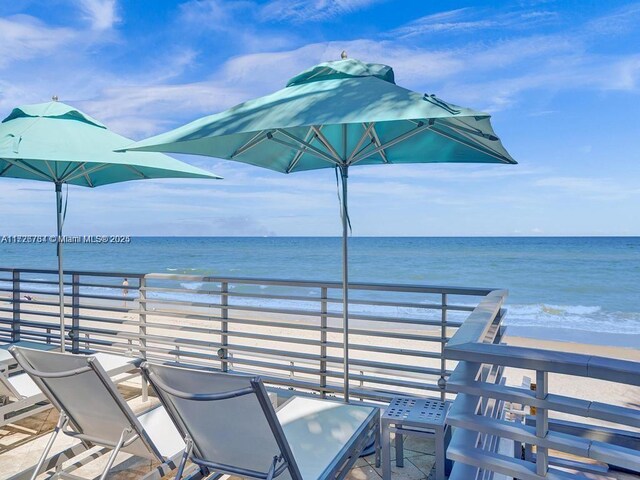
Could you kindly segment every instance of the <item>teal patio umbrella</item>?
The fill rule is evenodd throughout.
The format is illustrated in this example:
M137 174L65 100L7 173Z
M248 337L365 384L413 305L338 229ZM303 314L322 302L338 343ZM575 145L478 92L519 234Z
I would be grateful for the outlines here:
M515 163L493 131L488 114L450 104L433 95L417 93L396 85L392 68L386 65L365 63L347 58L343 51L342 60L319 64L290 79L285 88L269 95L248 101L220 113L202 118L169 132L142 141L126 148L130 150L165 152L205 155L251 164L288 174L313 169L334 168L340 176L342 189L341 200L343 267L343 317L345 362L348 362L348 275L347 252L348 244L347 181L350 167L358 165L420 163ZM348 367L344 366L345 397L348 401Z
M51 182L55 185L57 220L57 243L59 287L61 350L65 350L63 259L62 229L64 220L63 212L62 185L67 183L91 188L123 181L158 178L220 178L210 173L162 154L139 152L117 153L113 150L129 144L133 141L110 131L101 123L73 107L54 100L48 103L21 106L14 109L0 124L0 176Z

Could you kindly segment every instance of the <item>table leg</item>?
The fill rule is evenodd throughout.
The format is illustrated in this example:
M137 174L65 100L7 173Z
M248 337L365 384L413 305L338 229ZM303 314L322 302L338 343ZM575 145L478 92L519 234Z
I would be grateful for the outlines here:
M445 454L444 435L444 431L440 428L435 428L435 442L436 464L436 480L445 480Z
M404 445L403 447L404 440L404 436L397 431L396 432L395 441L396 465L399 467L404 467Z
M382 423L381 444L381 454L382 472L382 476L383 480L391 480L391 464L390 451L391 447L390 442L390 436L389 425L385 422Z
M381 463L381 423L379 420L378 423L376 427L375 436L375 466L380 469Z

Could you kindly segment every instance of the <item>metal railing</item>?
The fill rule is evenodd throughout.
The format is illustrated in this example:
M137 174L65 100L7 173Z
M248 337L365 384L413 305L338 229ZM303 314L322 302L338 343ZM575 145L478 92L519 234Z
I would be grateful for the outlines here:
M449 480L468 480L493 477L496 473L512 478L532 480L570 478L577 478L566 472L567 468L577 471L595 469L594 462L609 467L640 472L640 438L628 428L640 428L640 410L553 394L549 390L549 374L561 374L640 386L640 363L578 354L512 346L501 344L501 324L504 295L500 292L492 292L477 307L445 347L445 358L459 362L449 378L446 391L457 394L446 421L455 428L447 454L455 463ZM507 386L502 379L502 371L508 367L535 371L536 390ZM504 403L511 403L535 408L535 414L528 416L527 421L510 421L504 417ZM583 421L574 423L550 420L550 411L583 417ZM621 425L622 430L604 429L588 423L594 419ZM523 447L504 450L500 445L506 440Z
M492 289L363 283L350 283L349 385L343 381L345 352L342 339L341 282L306 281L158 274L65 271L65 315L68 332L66 349L76 352L94 350L130 354L153 360L214 367L222 370L258 373L269 383L299 390L319 392L323 396L342 396L347 386L353 398L384 401L399 393L445 397L444 387L455 363L444 359L444 347L479 301L491 293ZM0 268L0 340L27 340L59 343L57 288L57 272L50 270Z
M585 425L590 418L640 429L640 412L636 409L599 403L553 394L548 389L548 374L563 374L640 386L640 364L591 356L503 345L506 290L367 283L352 283L350 304L349 389L353 400L387 401L397 394L454 398L447 422L455 428L446 456L455 461L450 480L492 478L496 473L521 479L565 478L566 474L554 467L580 464L557 456L567 454L639 472L640 435L634 440L615 430L602 431ZM64 344L70 352L103 351L139 356L154 360L260 374L267 383L300 391L312 391L324 396L343 396L346 386L344 382L345 354L342 340L341 283L186 275L89 272L65 272L65 310L68 334ZM59 343L57 272L50 270L0 268L0 342L25 340ZM505 385L504 368L528 369L535 372L537 391ZM537 409L525 422L507 421L504 406L510 403ZM549 417L552 411L585 417L585 423L563 426ZM505 440L524 445L523 453L504 450Z

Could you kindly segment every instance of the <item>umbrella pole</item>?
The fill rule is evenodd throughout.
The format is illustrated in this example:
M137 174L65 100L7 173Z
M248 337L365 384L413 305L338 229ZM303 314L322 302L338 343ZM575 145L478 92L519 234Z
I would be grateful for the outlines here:
M342 207L341 211L342 223L342 248L343 252L342 265L343 301L343 347L344 395L344 402L349 403L349 328L348 305L348 238L347 199L348 166L342 165L340 168L342 187Z
M60 348L61 352L65 352L65 322L64 299L64 283L63 260L62 227L62 197L61 193L62 185L61 183L56 182L55 186L56 196L57 218L57 239L56 243L57 247L58 266L59 296L60 318Z

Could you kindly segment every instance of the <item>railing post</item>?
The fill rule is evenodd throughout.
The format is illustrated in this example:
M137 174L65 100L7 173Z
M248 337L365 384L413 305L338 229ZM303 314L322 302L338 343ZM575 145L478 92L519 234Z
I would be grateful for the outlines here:
M146 276L141 276L139 280L138 302L139 306L138 310L139 314L139 339L140 357L146 361L147 356L147 343L146 339L147 329L146 325L147 319L146 279ZM145 402L148 400L148 385L145 377L141 375L142 401Z
M20 311L21 307L20 288L20 272L16 270L12 270L12 311L13 309L11 332L12 342L16 342L20 341Z
M327 301L328 291L327 287L321 287L321 308L320 310L321 314L320 319L321 321L320 338L321 345L320 350L320 377L321 397L326 398L327 375L327 316Z
M441 343L440 358L440 370L441 374L438 381L438 385L441 391L440 394L442 402L446 399L446 365L445 350L447 339L447 307L448 297L446 293L441 294L441 304L442 308L441 313L441 338L440 345Z
M221 282L221 295L220 293L221 301L221 343L222 355L220 356L221 360L221 368L223 372L228 372L229 368L228 355L228 303L228 282Z
M74 273L72 276L72 325L70 334L72 339L72 353L79 353L79 341L80 333L79 329L80 297L80 278L78 274Z
M538 407L536 409L536 435L538 439L542 439L546 437L548 433L548 411L546 408ZM537 474L541 476L546 476L548 471L548 448L537 446L536 449L536 464ZM536 371L536 399L545 399L548 394L548 372L544 371Z

